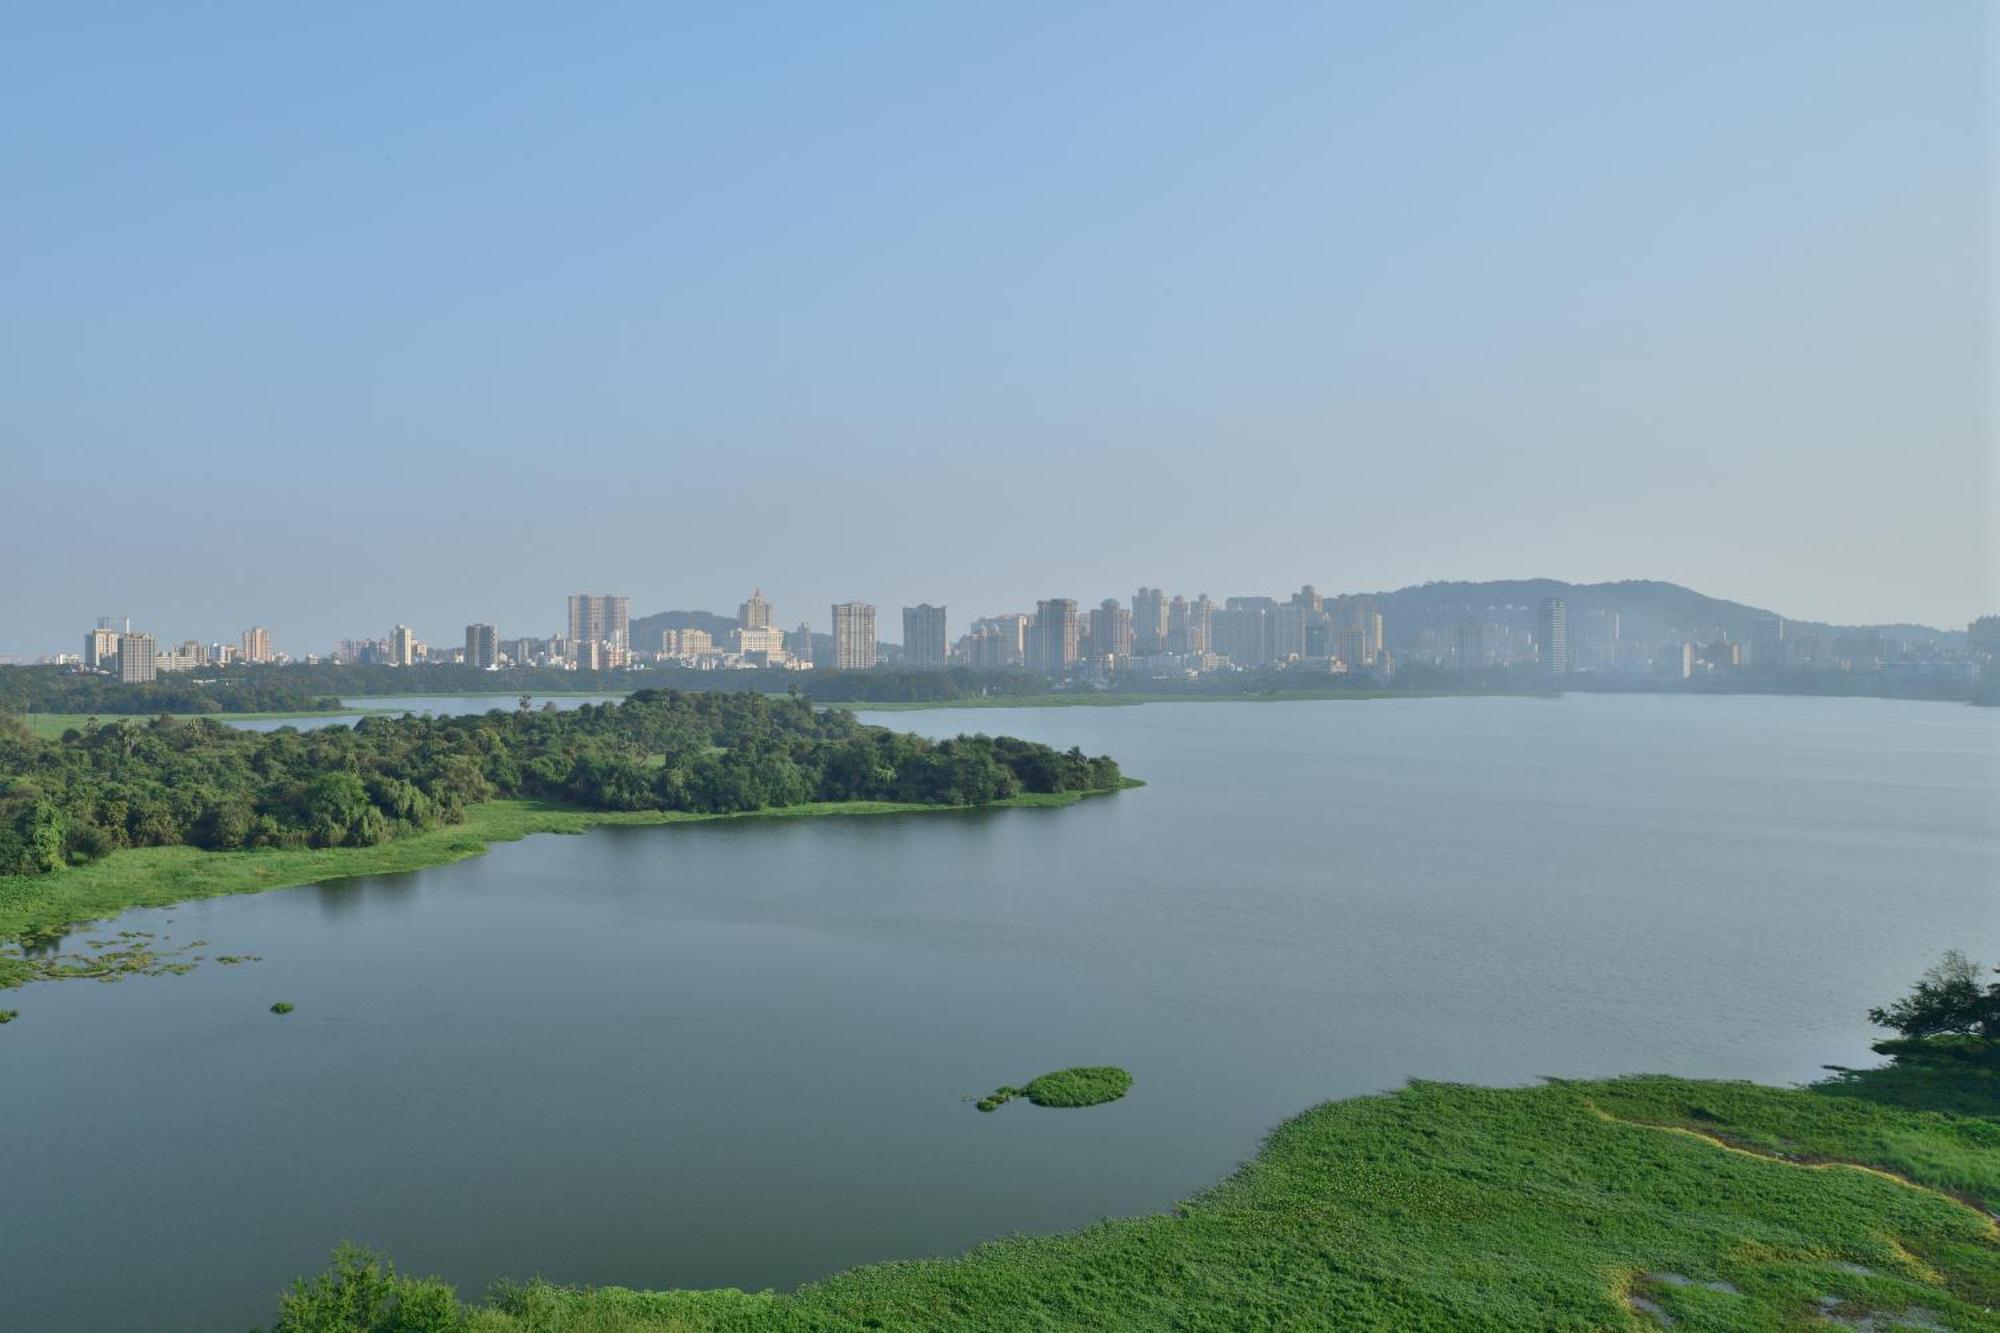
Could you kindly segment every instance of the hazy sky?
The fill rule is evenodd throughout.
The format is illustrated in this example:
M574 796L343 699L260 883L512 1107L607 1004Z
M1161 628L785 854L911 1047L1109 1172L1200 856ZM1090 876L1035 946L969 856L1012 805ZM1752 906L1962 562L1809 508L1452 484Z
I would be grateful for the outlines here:
M948 601L953 621L1065 594L1090 602L1146 584L1215 595L1385 588L1445 577L1665 578L1807 619L1964 621L2000 605L1992 339L1996 26L1981 3L1279 5L1007 4L13 6L0 38L0 654L74 650L95 613L125 614L168 639L229 637L256 621L294 652L407 623L437 642L482 619L508 634L557 632L568 591L624 591L634 609L731 608L760 583L785 623L825 627L830 600L901 603Z

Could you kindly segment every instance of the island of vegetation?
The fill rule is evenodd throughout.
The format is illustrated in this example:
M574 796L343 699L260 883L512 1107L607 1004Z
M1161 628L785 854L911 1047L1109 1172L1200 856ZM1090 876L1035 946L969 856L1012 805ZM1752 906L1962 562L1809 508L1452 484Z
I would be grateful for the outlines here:
M975 1104L982 1113L994 1111L1016 1096L1025 1096L1032 1104L1045 1107L1068 1108L1093 1106L1120 1099L1130 1090L1132 1079L1128 1072L1116 1066L1080 1066L1044 1074L1019 1087L1004 1084Z
M578 831L596 822L652 823L746 815L819 815L1020 804L1058 804L1132 785L1113 760L1004 737L964 736L938 742L859 723L848 711L817 709L803 697L642 690L621 703L446 717L366 717L352 727L252 732L201 719L88 724L47 740L0 714L0 941L15 940L129 907L429 865L478 853L489 843L541 831ZM19 950L0 954L0 986L34 974Z
M1164 1215L1101 1223L1071 1234L999 1240L957 1258L871 1264L785 1294L728 1289L653 1291L507 1282L475 1306L438 1280L407 1277L368 1251L343 1247L329 1271L284 1294L273 1333L525 1333L529 1330L854 1330L1142 1328L1855 1330L1996 1328L2000 1272L2000 991L1955 955L1928 974L1912 996L1875 1014L1902 1034L1881 1047L1892 1063L1797 1089L1643 1076L1503 1090L1418 1082L1395 1093L1322 1104L1279 1128L1237 1174Z

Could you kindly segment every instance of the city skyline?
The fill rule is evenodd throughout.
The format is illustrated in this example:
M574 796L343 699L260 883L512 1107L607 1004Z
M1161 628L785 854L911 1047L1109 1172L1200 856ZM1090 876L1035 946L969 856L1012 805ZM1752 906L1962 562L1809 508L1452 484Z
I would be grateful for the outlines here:
M948 605L902 606L900 641L881 638L877 604L855 599L830 605L826 635L804 620L793 630L779 629L775 604L758 585L731 616L704 608L664 608L639 618L706 617L708 625L633 629L627 594L567 594L564 629L555 635L506 635L487 622L465 623L462 649L428 641L400 621L386 637L341 638L328 651L275 649L268 626L246 628L237 644L188 638L168 652L153 632L103 614L83 636L83 650L36 659L105 668L129 682L234 662L341 661L408 666L454 660L481 668L528 664L599 670L673 662L704 667L867 670L883 663L904 667L1022 668L1055 678L1079 668L1118 674L1130 663L1190 674L1336 662L1340 669L1394 675L1393 645L1422 663L1466 669L1534 659L1556 677L1573 670L1648 667L1670 654L1683 664L1825 666L1989 655L1999 615L1987 614L1961 630L1903 624L1844 626L1805 621L1665 583L1577 585L1540 580L1476 583L1457 581L1378 593L1327 591L1307 582L1282 599L1266 595L1193 596L1141 585L1126 601L1114 596L1086 608L1070 597L1036 600L1034 611L962 614L963 634L954 635ZM1636 608L1642 629L1622 636L1619 600L1663 595L1679 599L1681 608L1664 620L1659 605ZM1381 605L1414 595L1441 602L1387 631ZM1566 607L1571 595L1585 601L1578 619ZM127 641L143 663L135 676Z

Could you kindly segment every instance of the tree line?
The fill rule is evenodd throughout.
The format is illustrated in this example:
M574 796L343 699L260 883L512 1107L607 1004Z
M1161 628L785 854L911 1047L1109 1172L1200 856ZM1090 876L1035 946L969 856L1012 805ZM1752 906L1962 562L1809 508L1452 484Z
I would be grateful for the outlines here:
M1030 793L1109 791L1124 784L1116 762L1007 737L965 736L939 741L860 724L848 711L815 709L804 697L645 690L625 701L563 711L525 708L458 717L368 717L349 727L251 732L202 718L90 724L50 741L34 737L19 721L0 715L0 874L40 874L126 848L184 844L210 849L370 846L411 831L462 821L468 807L493 797L538 797L595 809L729 813L817 802L865 800L976 806Z
M110 676L51 666L0 666L0 712L123 715L189 714L327 711L341 707L331 691L315 690L308 681L271 672L218 672L197 677L168 678L145 684L125 684Z

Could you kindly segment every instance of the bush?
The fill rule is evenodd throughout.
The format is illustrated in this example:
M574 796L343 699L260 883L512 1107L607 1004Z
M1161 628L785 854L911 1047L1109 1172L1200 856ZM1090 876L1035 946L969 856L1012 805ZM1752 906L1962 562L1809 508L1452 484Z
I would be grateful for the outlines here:
M336 1250L329 1271L313 1279L295 1281L290 1291L281 1295L279 1317L269 1333L446 1333L459 1325L461 1313L453 1288L435 1279L416 1279L397 1276L393 1265L368 1249L344 1244Z

